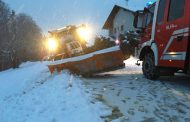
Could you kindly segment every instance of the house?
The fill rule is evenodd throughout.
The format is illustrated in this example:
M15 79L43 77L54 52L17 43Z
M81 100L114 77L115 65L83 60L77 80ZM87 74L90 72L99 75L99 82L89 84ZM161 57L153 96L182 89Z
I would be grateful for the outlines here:
M115 39L119 37L120 34L125 34L129 31L133 31L137 30L133 27L133 23L135 15L134 16L135 12L134 11L127 9L117 5L115 5L112 10L105 23L103 26L103 29L108 30L109 36ZM141 21L139 22L142 22L142 18L140 18Z

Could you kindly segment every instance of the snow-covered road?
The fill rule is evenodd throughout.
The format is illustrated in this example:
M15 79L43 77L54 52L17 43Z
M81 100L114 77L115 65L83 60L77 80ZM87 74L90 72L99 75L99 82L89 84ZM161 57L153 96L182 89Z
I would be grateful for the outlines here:
M180 74L175 74L178 76L172 77L162 77L157 81L151 81L144 78L141 71L141 68L136 66L132 63L134 59L132 58L125 64L127 65L125 69L99 74L93 78L81 78L84 83L87 92L90 92L92 97L92 101L100 101L111 108L118 108L119 110L115 115L111 114L102 117L107 120L112 120L118 118L118 121L130 121L134 122L141 121L152 122L157 121L162 122L190 122L190 76L183 76Z
M142 74L141 68L134 65L136 59L132 58L126 61L126 68L114 71L98 74L94 77L90 78L85 78L74 76L66 71L58 74L50 74L47 67L47 62L28 62L21 65L19 69L11 69L6 71L0 72L0 122L97 122L106 121L121 122L130 121L134 122L141 121L150 122L157 121L162 122L166 121L171 122L190 122L190 77L186 76L178 75L174 77L163 77L156 81L151 81L144 78Z

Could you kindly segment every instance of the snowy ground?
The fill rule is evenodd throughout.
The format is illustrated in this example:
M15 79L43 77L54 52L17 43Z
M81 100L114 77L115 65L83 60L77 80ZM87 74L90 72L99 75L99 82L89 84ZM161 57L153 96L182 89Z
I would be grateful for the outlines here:
M3 122L78 122L79 120L82 122L95 122L102 121L99 116L93 108L88 101L88 95L85 96L83 92L77 84L73 80L77 81L78 79L73 77L73 76L66 72L59 74L50 75L50 74L45 63L36 62L38 63L26 63L19 68L15 70L11 69L0 73L0 121Z
M190 77L177 74L175 77L163 77L158 80L160 81L151 81L144 78L141 71L141 68L134 65L136 59L132 58L126 61L126 68L114 71L98 74L94 77L90 78L84 78L72 75L65 71L61 73L51 75L47 68L47 62L29 62L22 64L19 69L11 69L6 71L0 72L0 122L75 122L97 122L106 121L121 122L130 121L135 122L140 121L151 122L156 121L160 122L164 121L173 122L184 122L182 121L190 122Z
M131 58L127 61L125 61L126 65L125 69L99 74L93 78L81 78L84 83L85 88L91 93L92 97L97 98L103 103L111 108L117 108L120 110L114 115L109 115L102 117L109 120L117 119L119 121L130 121L135 122L139 121L152 122L156 121L161 122L181 122L185 121L186 122L190 122L190 77L184 75L178 74L174 77L163 77L158 80L160 81L151 81L144 78L142 74L141 67L134 66L135 58Z

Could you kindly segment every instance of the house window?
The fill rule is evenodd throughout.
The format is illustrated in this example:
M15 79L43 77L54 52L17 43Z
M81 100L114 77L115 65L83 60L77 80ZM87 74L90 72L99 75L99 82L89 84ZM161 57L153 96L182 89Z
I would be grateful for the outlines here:
M121 25L121 31L124 31L124 25Z
M170 0L170 5L169 10L168 21L174 20L182 17L184 13L185 0Z

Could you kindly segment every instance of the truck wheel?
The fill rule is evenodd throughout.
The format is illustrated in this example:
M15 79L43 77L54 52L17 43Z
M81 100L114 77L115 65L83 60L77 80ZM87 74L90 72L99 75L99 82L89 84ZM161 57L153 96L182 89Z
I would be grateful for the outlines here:
M143 65L142 68L144 76L148 79L153 80L157 80L155 79L159 78L159 70L155 65L154 57L153 53L149 53L147 54L146 54L143 61Z

